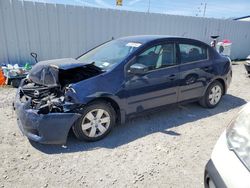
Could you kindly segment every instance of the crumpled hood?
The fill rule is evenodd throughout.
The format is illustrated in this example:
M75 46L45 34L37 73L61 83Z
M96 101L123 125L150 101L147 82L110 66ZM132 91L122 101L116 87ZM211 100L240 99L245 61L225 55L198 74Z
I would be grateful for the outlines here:
M40 67L46 67L50 66L57 67L59 69L67 70L68 69L74 68L85 65L85 63L83 63L75 59L71 58L65 58L61 59L57 59L51 60L41 61L34 66L33 67L33 68Z
M95 66L90 64L83 63L75 59L71 58L65 58L63 59L58 59L43 61L38 62L36 65L34 65L29 73L29 79L35 83L47 86L55 86L62 85L62 81L60 84L60 80L67 79L73 81L71 82L76 82L90 77L99 74L102 70ZM66 84L65 81L64 84Z

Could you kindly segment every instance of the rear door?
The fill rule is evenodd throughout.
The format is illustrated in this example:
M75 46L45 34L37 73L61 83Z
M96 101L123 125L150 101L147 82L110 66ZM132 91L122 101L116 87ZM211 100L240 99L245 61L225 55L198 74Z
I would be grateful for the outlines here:
M128 113L137 112L164 105L177 102L178 93L179 77L179 69L176 58L176 47L175 43L165 43L161 44L158 44L150 47L140 54L127 66L125 88L126 98L127 96ZM134 75L129 73L129 67L135 63L143 64L148 67L148 72L145 73L145 75Z
M209 58L208 47L202 43L200 43L196 41L182 41L184 42L179 42L178 49L181 64L180 65L180 81L179 96L178 101L184 101L186 100L198 98L202 96L207 85L213 76L213 64L211 60Z

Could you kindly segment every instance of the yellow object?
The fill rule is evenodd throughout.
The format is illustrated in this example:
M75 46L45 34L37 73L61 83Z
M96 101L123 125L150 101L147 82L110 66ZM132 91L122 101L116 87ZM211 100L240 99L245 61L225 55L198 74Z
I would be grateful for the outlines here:
M2 86L6 84L6 79L3 72L1 68L0 69L0 86Z
M116 5L118 6L122 6L122 0L116 0Z

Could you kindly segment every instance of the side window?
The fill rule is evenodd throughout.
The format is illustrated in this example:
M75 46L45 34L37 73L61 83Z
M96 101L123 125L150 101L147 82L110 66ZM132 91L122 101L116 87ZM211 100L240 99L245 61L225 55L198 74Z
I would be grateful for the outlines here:
M207 59L208 55L207 54L207 48L202 46L198 46L189 44L179 44L181 59L181 63L185 63L197 61L203 60Z
M166 67L177 64L176 63L175 46L174 44L161 44L163 45L159 45L151 47L139 55L137 57L133 63L132 65L135 64L142 64L146 66L147 66L149 71Z

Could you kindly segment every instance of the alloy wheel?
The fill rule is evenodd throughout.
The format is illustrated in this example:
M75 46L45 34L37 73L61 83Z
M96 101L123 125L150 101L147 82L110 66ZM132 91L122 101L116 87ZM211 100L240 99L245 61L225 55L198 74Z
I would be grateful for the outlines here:
M100 109L95 109L90 111L84 116L81 127L83 131L86 136L91 137L91 138L100 136L104 134L108 129L110 125L110 121L111 119L109 114L106 110Z
M215 86L211 88L209 95L209 102L211 105L215 105L220 101L222 94L222 90L220 86L219 85L215 85Z

